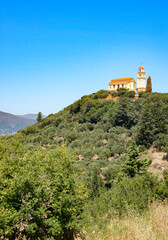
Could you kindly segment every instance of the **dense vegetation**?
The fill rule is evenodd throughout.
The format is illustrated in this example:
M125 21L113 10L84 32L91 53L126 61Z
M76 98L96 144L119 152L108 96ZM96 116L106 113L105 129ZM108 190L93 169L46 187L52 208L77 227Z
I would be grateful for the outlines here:
M168 153L168 94L150 93L141 93L138 99L133 98L135 94L121 89L116 95L121 96L116 102L106 99L109 93L102 90L94 94L83 97L57 114L52 114L33 125L29 126L14 136L1 138L0 147L1 156L0 183L0 235L9 239L55 239L73 239L75 234L82 233L82 228L89 233L91 223L96 222L105 215L107 219L111 216L123 216L131 209L141 215L147 210L150 203L157 199L162 201L168 199L168 170L163 171L163 177L160 181L156 176L148 172L148 168L151 163L152 159L147 159L142 157L144 150L154 146L157 151L164 151Z

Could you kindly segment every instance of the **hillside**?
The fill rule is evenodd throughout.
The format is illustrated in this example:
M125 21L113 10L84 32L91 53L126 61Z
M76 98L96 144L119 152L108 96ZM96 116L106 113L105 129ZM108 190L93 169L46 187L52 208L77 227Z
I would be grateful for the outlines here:
M27 147L31 147L40 145L45 146L48 144L53 145L60 145L64 143L76 154L80 164L86 166L97 163L101 166L103 175L108 175L107 166L111 166L116 159L117 164L122 160L127 152L127 147L132 140L136 141L138 145L142 145L142 152L154 144L154 151L166 149L167 145L167 127L168 111L167 107L168 99L168 94L159 94L155 93L147 94L143 94L140 98L136 99L129 98L127 91L124 96L120 92L120 98L116 103L112 100L105 100L109 93L106 91L101 90L98 93L82 97L82 98L58 113L50 115L39 123L29 127L22 131ZM163 147L159 145L163 143Z
M25 128L27 126L32 124L36 122L37 121L26 118L21 117L11 114L0 111L0 135L7 135L14 134L19 130Z
M19 131L16 135L1 137L0 142L1 165L0 174L1 178L0 185L0 230L0 236L6 237L6 231L9 239L21 238L34 239L62 239L67 240L88 238L86 239L142 239L146 236L155 240L168 239L167 224L166 218L168 211L168 131L168 94L152 93L141 93L138 99L134 99L134 94L121 89L117 94L119 98L117 101L107 100L110 92L102 90L94 94L84 96L58 113L50 115L44 119ZM150 229L150 233L143 225L144 221ZM165 229L161 233L156 225ZM156 220L160 223L155 224Z

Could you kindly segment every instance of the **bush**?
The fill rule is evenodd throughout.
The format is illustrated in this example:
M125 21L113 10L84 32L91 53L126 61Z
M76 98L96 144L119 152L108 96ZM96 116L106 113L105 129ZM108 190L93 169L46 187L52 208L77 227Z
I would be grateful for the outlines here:
M121 166L119 164L113 163L115 164L112 164L107 168L104 170L103 170L102 174L105 178L105 181L109 183L112 183L113 179L114 181L121 169Z
M93 96L94 99L101 98L99 99L103 98L106 98L109 94L109 92L105 90L101 90L99 91L95 94Z
M117 92L111 92L111 96L113 97L117 97L118 96Z
M134 98L135 96L135 91L129 91L125 93L125 96L130 98Z
M160 150L159 151L163 150L164 147L168 147L168 135L162 134L158 134L157 136L157 140L154 142L154 146L158 149L156 150Z
M110 157L111 155L111 153L109 149L106 149L104 147L99 155L99 158L102 159L106 159Z
M79 178L78 170L74 165L74 159L71 155L67 153L65 149L59 148L53 150L48 150L42 149L35 152L29 152L22 159L21 155L16 153L1 160L1 166L0 173L1 177L0 186L0 237L5 236L9 239L24 239L26 236L26 239L72 239L74 234L78 229L80 216L82 212L84 200L86 195L84 187Z
M84 124L78 124L76 128L78 132L82 132L86 131L86 125Z
M66 134L66 139L68 142L69 143L70 143L76 139L77 139L78 135L78 133L74 131L71 131Z
M120 97L126 96L124 95L129 91L125 88L118 88L117 91L117 95Z
M35 125L31 125L29 126L28 126L23 130L21 132L27 135L36 133L37 131L37 129Z
M93 131L94 127L94 124L90 123L89 121L87 124L86 122L86 125L89 131Z
M56 118L53 122L53 124L57 127L58 127L62 120L61 118Z

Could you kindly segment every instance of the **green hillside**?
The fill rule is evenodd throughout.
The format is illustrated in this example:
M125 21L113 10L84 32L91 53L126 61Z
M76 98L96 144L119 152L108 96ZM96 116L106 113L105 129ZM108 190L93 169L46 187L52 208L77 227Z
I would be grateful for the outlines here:
M21 117L11 114L0 111L0 135L8 135L16 133L17 131L26 127L27 126L32 124L36 122L37 121L26 118Z
M142 152L145 148L149 148L153 144L160 150L166 149L168 120L168 94L157 94L159 93L144 94L136 100L134 99L123 96L116 102L112 100L102 100L102 98L107 96L109 92L101 90L98 93L82 97L82 98L58 113L56 114L51 114L40 122L28 127L20 132L24 137L27 148L30 148L34 146L44 146L51 145L55 146L63 144L63 143L78 156L78 158L83 165L91 165L96 162L105 166L109 163L111 159L117 159L117 163L127 151L127 147L132 140L135 140L137 145L141 145ZM163 146L159 146L162 142Z
M160 208L167 209L168 189L168 172L166 168L160 170L161 174L160 180L155 174L147 171L153 160L146 152L152 149L153 154L159 152L165 153L163 161L167 162L168 156L168 94L152 93L146 93L140 94L139 98L135 99L133 94L121 89L117 94L121 97L115 102L106 98L110 92L102 90L94 94L85 96L56 114L52 114L33 125L27 127L14 136L1 137L0 142L1 163L0 178L0 229L0 236L5 237L5 233L10 240L16 238L37 239L75 239L75 235L80 239L87 237L91 239L110 239L110 233L116 235L111 239L130 239L125 237L128 232L124 220L126 216L133 216L137 219L141 218L148 224L148 219L152 219L153 208L159 200ZM150 236L148 230L144 234L155 239L165 239L166 233L161 234L155 228ZM108 226L121 220L122 231ZM143 239L135 236L134 239ZM165 203L163 208L161 202Z

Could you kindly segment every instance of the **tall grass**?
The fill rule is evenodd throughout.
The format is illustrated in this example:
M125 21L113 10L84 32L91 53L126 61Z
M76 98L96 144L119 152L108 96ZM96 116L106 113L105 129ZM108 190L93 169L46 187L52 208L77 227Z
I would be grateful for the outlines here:
M133 211L128 211L128 214L122 217L111 217L110 220L106 214L101 219L97 219L94 223L92 222L93 225L88 227L88 231L86 230L86 239L89 240L168 240L168 203L164 202L154 202L149 206L149 210L142 215L135 214Z

